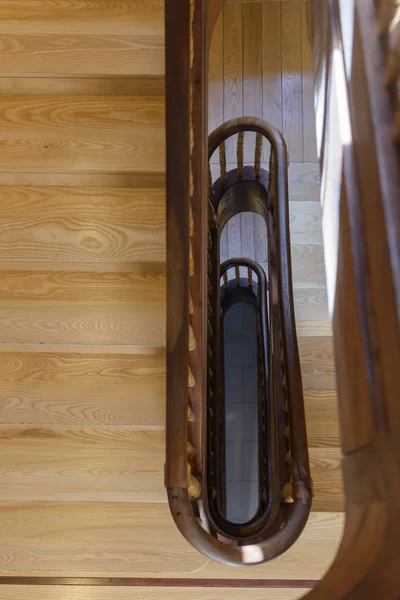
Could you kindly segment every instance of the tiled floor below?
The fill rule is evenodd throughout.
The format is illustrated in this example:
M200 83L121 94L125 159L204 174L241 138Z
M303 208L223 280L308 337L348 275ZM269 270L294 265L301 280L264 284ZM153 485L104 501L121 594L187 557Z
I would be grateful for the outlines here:
M226 433L227 519L237 523L243 523L254 517L258 504L258 454L257 431L257 362L256 317L255 309L247 304L242 303L231 306L224 319L224 343L226 416L225 414Z

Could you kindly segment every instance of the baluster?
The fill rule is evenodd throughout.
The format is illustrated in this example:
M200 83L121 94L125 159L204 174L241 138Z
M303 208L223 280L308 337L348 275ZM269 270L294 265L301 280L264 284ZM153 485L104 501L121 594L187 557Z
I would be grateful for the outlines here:
M214 198L213 183L212 178L211 167L209 163L208 168L208 191L209 199L213 200Z
M194 413L190 405L188 405L187 418L189 423L193 423L195 419Z
M237 285L240 286L240 270L239 266L235 265L235 276Z
M194 387L196 383L193 373L190 366L188 368L188 385L190 389L194 388Z
M190 315L193 315L194 313L194 302L191 294L189 291L189 311Z
M220 176L221 180L224 185L226 184L226 145L224 140L219 147L219 152L220 172Z
M237 164L239 176L241 177L243 176L244 154L244 131L242 131L238 133L237 142Z
M194 351L196 348L196 341L193 329L191 325L189 323L189 349L190 351Z
M199 497L201 493L201 486L199 481L192 475L192 471L190 463L188 461L187 466L187 478L188 494L190 499L195 499Z
M255 154L255 171L256 177L260 176L261 165L261 161L263 142L263 137L261 133L257 133L256 137Z
M189 247L189 275L192 276L194 275L195 269L194 259L193 252L192 243L190 240Z

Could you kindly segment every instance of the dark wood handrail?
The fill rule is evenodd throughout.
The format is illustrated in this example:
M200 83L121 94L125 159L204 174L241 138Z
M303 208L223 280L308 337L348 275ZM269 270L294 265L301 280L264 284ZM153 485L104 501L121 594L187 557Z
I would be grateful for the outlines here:
M310 596L316 600L381 598L398 600L400 588L400 527L397 513L400 502L400 407L398 399L400 308L400 182L399 155L396 146L396 113L398 109L398 75L386 71L387 61L396 57L397 43L388 34L397 6L392 0L356 0L344 3L337 0L311 0L319 154L324 175L322 192L325 211L328 283L338 370L338 386L346 502L346 526L341 548L331 569ZM204 451L207 351L207 290L210 283L207 272L207 85L208 41L206 0L166 0L167 87L168 321L167 465L166 482L171 510L178 527L192 544L209 557L233 565L255 564L275 557L289 547L297 537L310 511L309 475L300 468L309 461L305 442L293 436L293 454L300 464L294 509L287 524L277 533L264 541L242 546L226 543L202 527L200 519L207 519L194 498L206 499L204 486L207 470ZM302 394L293 313L287 211L287 184L281 160L271 181L276 188L277 291L282 308L281 321L289 394L293 401L291 420L304 425L304 412L296 398ZM239 122L231 121L211 136L209 152L216 150L227 130L241 132ZM346 23L354 23L350 43L344 48L340 10ZM270 143L285 156L284 143L278 138ZM250 119L245 129L259 132L257 119ZM210 12L210 23L215 22L217 12ZM229 174L222 172L222 178L229 183ZM191 455L188 476L188 447ZM243 165L238 163L238 171L243 173Z

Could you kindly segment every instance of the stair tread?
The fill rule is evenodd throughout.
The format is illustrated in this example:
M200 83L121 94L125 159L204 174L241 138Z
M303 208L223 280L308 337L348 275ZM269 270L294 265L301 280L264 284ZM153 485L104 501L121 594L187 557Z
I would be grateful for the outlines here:
M4 547L0 562L1 575L34 574L43 576L43 565L46 565L46 575L139 576L207 578L256 579L264 578L291 579L319 579L328 567L338 549L345 516L340 513L312 513L304 531L298 542L283 556L269 563L248 569L229 568L207 559L191 547L180 534L171 518L167 503L111 503L39 502L0 502L0 530Z

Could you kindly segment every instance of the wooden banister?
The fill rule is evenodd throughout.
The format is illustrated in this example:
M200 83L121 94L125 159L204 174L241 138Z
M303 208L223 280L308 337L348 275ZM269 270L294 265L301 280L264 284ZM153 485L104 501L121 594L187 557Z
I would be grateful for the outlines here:
M296 540L309 515L311 500L306 436L293 433L293 425L306 432L292 296L287 191L287 157L283 137L260 119L233 120L217 129L207 142L207 52L212 28L224 1L210 2L208 15L206 0L166 0L167 202L168 287L167 346L167 441L166 484L172 516L185 538L208 557L232 565L256 564L276 557ZM400 175L397 139L398 97L398 3L388 0L310 0L314 59L318 148L323 175L322 194L329 299L338 369L338 387L346 502L346 526L341 548L332 568L310 596L316 599L398 599L400 591L400 525L397 514L400 503L400 408L398 387L400 368ZM253 540L230 536L214 522L210 502L213 492L208 480L210 439L207 434L215 414L206 409L211 398L214 402L222 388L219 372L219 289L221 274L218 257L219 231L232 214L230 204L251 206L251 210L262 214L268 202L269 292L275 310L270 309L271 345L275 350L268 368L275 395L290 419L273 428L274 435L285 440L285 453L279 452L278 473L289 473L281 492L290 517L276 532L258 530ZM246 130L261 134L271 145L269 175L261 170L259 145L255 149L253 166L244 165L243 142ZM232 135L237 135L237 170L226 173L226 156L222 145L219 182L213 180L206 160ZM230 278L226 272L222 273L223 286L228 290ZM355 23L349 34L348 23Z

